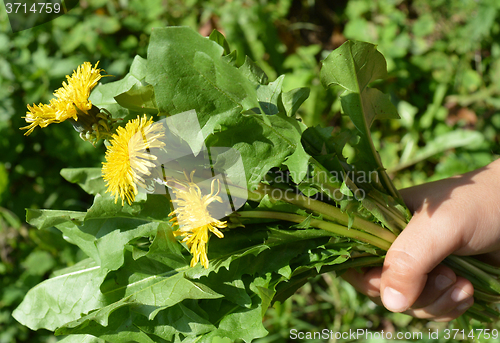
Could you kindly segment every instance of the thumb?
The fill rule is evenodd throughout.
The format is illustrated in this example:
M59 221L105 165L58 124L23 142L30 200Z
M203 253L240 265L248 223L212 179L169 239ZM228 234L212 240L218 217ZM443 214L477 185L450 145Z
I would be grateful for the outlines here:
M427 275L446 257L458 248L461 242L453 230L453 226L430 216L425 211L415 214L407 226L396 239L388 251L385 259L380 281L381 297L384 306L392 312L405 312L419 297L427 281Z

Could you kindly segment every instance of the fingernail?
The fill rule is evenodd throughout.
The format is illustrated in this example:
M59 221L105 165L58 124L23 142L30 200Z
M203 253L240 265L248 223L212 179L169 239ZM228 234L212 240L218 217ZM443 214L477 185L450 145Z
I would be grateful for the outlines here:
M469 299L471 300L468 300L461 304L457 306L456 310L461 311L462 311L470 307L473 303L473 299Z
M443 290L450 286L453 282L451 279L444 275L438 275L435 280L435 284L437 289L439 290Z
M379 288L380 290L380 278L371 278L370 280L369 278L368 284L374 288L372 289L368 289L367 291L367 295L371 297L380 297L380 293Z
M408 301L404 295L398 291L390 287L386 287L384 290L382 300L386 308L393 312L402 312L408 308Z
M380 297L380 292L372 290L367 290L366 293L369 297L375 298Z
M456 302L460 302L471 296L471 295L459 288L455 288L451 294L451 299Z

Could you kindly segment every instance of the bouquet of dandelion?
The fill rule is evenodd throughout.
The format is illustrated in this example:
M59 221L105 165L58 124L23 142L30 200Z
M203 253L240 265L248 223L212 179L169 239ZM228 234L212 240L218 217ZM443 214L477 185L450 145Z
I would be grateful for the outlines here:
M137 56L124 79L97 86L103 71L87 62L78 68L48 104L29 106L26 117L28 134L36 128L68 120L84 140L94 143L104 138L106 150L103 168L62 169L61 175L96 197L93 204L86 212L51 210L27 210L27 222L41 230L56 226L67 241L77 245L88 257L72 267L55 272L52 277L33 288L13 314L16 319L32 329L44 328L66 336L60 342L215 342L217 337L249 341L267 334L261 322L267 308L275 302L284 300L315 275L327 272L341 272L347 268L380 265L388 248L412 217L382 166L369 134L373 120L399 117L388 96L368 85L386 74L386 62L373 44L348 41L324 59L320 77L325 87L337 85L345 90L341 96L342 111L351 119L357 131L305 126L295 114L309 94L305 88L282 92L283 75L271 83L261 69L248 58L243 65L236 65L236 54L218 31L206 39L188 28L174 27L153 30L146 60ZM447 262L460 274L468 277L476 286L476 303L466 314L487 322L500 316L488 303L500 300L499 272L473 259L450 257ZM356 160L347 162L341 153L347 142L356 148Z

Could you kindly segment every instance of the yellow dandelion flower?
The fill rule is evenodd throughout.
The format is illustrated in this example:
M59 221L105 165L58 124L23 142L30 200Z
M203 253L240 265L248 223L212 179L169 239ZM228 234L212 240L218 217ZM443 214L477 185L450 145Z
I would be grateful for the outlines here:
M223 233L218 230L227 227L226 222L217 220L211 216L208 210L208 206L215 201L222 203L222 199L218 195L220 191L220 185L217 179L217 190L215 193L215 180L211 181L211 193L203 196L200 189L193 181L194 170L188 178L186 174L187 182L179 182L179 185L171 187L176 198L172 202L176 205L174 211L168 215L176 215L171 221L175 224L179 226L179 229L173 232L174 236L184 236L183 242L187 244L193 257L190 264L192 268L200 261L203 266L207 269L209 264L206 251L206 245L209 239L209 231L213 233L219 238L224 238Z
M72 110L76 112L74 105L82 112L86 113L92 108L92 104L88 99L91 92L98 82L102 77L101 73L104 69L97 69L98 61L93 68L90 62L84 62L82 65L78 66L77 70L73 72L72 76L66 75L67 83L63 81L63 86L54 92L54 95L65 105L67 110Z
M68 119L72 119L78 122L79 116L88 115L92 108L92 104L88 99L92 90L103 76L100 74L105 70L97 68L98 62L94 66L89 62L85 62L74 71L71 77L67 75L67 82L63 82L63 87L57 89L54 93L55 98L51 100L49 104L29 105L26 114L25 120L30 125L20 128L29 130L24 135L29 135L38 126L43 128L52 123L59 123ZM92 113L93 117L96 114Z
M110 192L115 198L115 204L120 196L123 207L125 199L130 204L134 201L138 191L137 185L146 188L144 177L151 175L151 169L155 167L156 156L150 154L150 149L161 148L166 145L161 139L164 135L164 130L161 124L155 123L144 115L128 122L125 127L119 127L113 135L105 155L106 161L103 163L102 174L107 186L107 192Z
M27 123L31 123L27 126L21 129L29 129L24 135L28 135L38 126L43 128L54 122L58 122L58 117L60 114L55 103L55 101L51 101L49 105L40 103L39 105L33 104L33 106L27 105L29 110L26 115L25 119Z

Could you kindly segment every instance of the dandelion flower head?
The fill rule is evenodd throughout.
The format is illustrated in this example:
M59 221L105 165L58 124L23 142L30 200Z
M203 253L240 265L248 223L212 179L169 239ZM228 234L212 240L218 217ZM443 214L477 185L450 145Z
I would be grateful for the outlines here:
M102 77L101 73L102 69L97 69L98 61L93 68L90 62L85 62L77 68L77 70L73 72L72 76L66 76L67 82L63 82L63 87L62 87L55 91L54 95L65 105L67 110L70 112L75 105L80 111L85 113L92 108L92 104L90 100L88 100L91 92L98 82Z
M128 122L125 127L119 127L113 135L105 155L106 161L103 163L102 174L107 186L107 192L110 192L115 198L115 204L119 198L121 198L123 207L125 199L129 205L134 201L138 191L137 185L146 188L144 177L151 175L151 169L156 167L154 161L158 158L150 153L150 149L161 148L166 144L161 140L164 135L164 128L160 123L156 123L149 119L144 115Z
M25 120L29 125L20 129L28 129L25 135L29 135L38 126L43 128L52 123L59 123L71 118L77 121L78 115L87 114L92 107L92 103L88 99L92 90L103 76L100 74L105 70L97 68L99 62L97 62L93 68L91 62L85 62L73 72L72 76L66 75L67 82L63 82L63 86L54 92L55 97L47 104L33 104L33 106L28 105Z
M190 249L192 256L191 267L194 267L200 260L203 267L208 268L209 261L207 257L206 248L209 238L209 232L214 233L219 239L225 236L218 230L227 227L226 222L217 220L211 216L207 206L216 201L222 203L222 199L218 194L220 190L220 185L217 179L217 191L215 191L215 185L216 179L212 181L210 194L203 195L200 189L193 181L194 170L188 178L186 174L187 182L180 182L178 186L171 187L176 198L172 201L175 205L175 210L169 215L176 215L173 219L174 225L178 225L179 229L173 232L174 236L184 236L182 242L185 242Z

